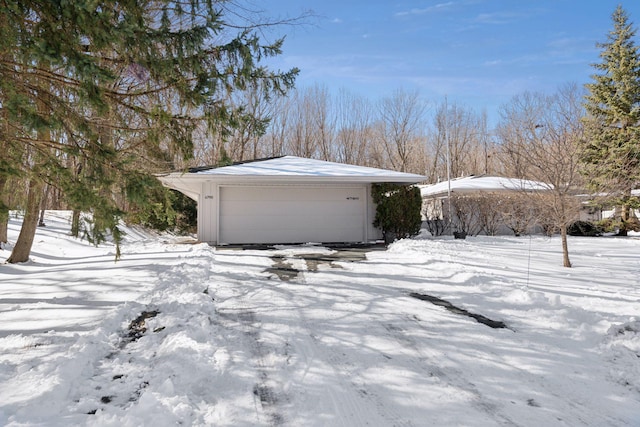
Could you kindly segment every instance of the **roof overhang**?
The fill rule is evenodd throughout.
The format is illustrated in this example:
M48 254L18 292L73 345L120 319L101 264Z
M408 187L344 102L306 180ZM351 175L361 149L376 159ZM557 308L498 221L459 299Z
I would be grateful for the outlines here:
M426 180L425 176L381 169L344 164L290 156L285 156L277 158L242 163L216 168L197 168L190 172L174 172L157 175L158 179L167 187L180 191L192 199L197 200L203 182L213 182L217 184L271 185L312 184L358 184L381 183L394 183L406 185L414 184Z

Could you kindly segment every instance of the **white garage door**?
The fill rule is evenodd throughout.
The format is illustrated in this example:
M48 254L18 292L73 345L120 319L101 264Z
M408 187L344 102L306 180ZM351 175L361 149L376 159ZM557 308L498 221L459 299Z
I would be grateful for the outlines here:
M261 243L354 242L364 241L366 208L366 187L326 187L262 186L249 187L221 186L219 198L219 243L237 244L244 243Z

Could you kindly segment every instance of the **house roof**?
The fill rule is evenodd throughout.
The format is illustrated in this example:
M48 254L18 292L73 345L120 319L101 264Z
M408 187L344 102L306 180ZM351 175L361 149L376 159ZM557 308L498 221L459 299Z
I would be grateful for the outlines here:
M195 175L220 176L232 176L291 177L364 177L374 179L393 180L403 182L418 182L424 180L424 176L368 167L358 166L326 161L290 156L284 156L267 159L245 162L223 167L196 170Z
M434 198L447 196L450 188L452 193L472 193L485 191L489 192L506 191L545 191L551 189L551 185L540 182L520 179L491 176L468 176L438 183L431 185L419 185L422 197Z
M287 183L291 182L302 183L375 183L388 182L404 184L411 184L426 180L425 176L387 170L291 156L284 156L240 163L222 167L206 167L194 168L187 172L174 172L157 176L166 186L181 191L190 197L197 199L198 191L197 184L207 181L222 183Z

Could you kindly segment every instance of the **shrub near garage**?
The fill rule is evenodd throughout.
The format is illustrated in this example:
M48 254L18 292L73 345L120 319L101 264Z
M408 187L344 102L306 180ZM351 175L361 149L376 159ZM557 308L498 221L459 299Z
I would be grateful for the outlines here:
M422 199L419 188L412 186L406 186L388 183L372 185L372 196L373 200L376 204L376 213L373 225L382 230L385 242L389 243L396 239L406 238L417 235L420 231L422 221L421 219Z
M153 202L142 205L130 205L126 220L130 224L137 224L160 231L171 231L180 234L191 234L196 232L197 224L197 203L188 197L177 191L164 188L158 185L148 197Z

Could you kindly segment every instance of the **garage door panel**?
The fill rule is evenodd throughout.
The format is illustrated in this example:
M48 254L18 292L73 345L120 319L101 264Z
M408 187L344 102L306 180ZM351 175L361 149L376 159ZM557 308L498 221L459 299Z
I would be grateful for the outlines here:
M226 200L231 201L252 201L267 200L280 201L303 200L307 201L318 200L326 201L329 200L342 200L344 193L340 192L334 192L338 188L322 187L317 187L313 188L305 187L257 187L223 187L222 189L225 193ZM357 192L362 189L359 187L353 187L349 189L343 187L342 190L349 191L355 190ZM313 191L313 198L310 197Z
M360 214L361 203L358 203L359 200L310 200L284 200L264 199L257 200L225 200L225 204L221 206L221 212L236 212L238 208L247 209L268 209L268 211L276 212L280 213L289 209L313 211L317 209L339 209L351 212L355 214Z
M365 199L366 191L364 187L230 187L220 187L219 212L219 243L293 243L316 242L355 242L364 240L365 218Z
M258 214L261 216L286 216L286 212L294 212L294 216L305 215L315 215L319 212L335 212L344 215L352 215L362 218L362 204L357 202L346 203L345 201L336 202L336 201L321 202L315 201L308 202L298 201L277 201L270 200L261 202L251 201L244 202L240 201L231 202L225 201L220 210L221 215L236 215L240 212L245 212L247 216L254 216Z

